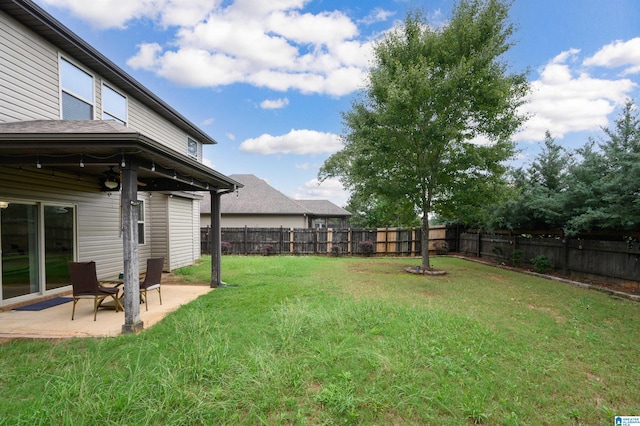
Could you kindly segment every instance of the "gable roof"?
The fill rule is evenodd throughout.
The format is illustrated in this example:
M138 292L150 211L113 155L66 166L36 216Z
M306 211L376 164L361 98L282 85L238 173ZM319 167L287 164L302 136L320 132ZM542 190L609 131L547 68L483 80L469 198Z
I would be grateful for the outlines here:
M128 74L49 14L31 0L1 0L0 9L48 41L100 75L106 80L140 101L146 106L202 143L207 144L216 144L216 141Z
M242 190L221 197L221 214L272 215L295 215L345 217L352 216L349 212L339 207L327 200L293 200L271 186L265 181L252 174L233 174L228 177L243 185ZM211 214L210 194L206 193L201 203L201 214Z

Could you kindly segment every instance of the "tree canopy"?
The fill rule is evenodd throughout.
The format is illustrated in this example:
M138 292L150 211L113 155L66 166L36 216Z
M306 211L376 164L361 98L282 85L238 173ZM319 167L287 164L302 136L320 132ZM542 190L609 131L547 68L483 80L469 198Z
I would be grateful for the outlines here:
M494 214L489 220L488 227L529 230L563 229L566 235L573 235L587 231L636 231L640 226L640 121L634 102L628 99L613 127L602 128L603 136L598 141L591 139L582 147L571 153L559 146L547 132L544 148L528 169L519 169L512 173L511 184L515 194L509 199L492 207Z
M515 152L511 137L525 119L518 110L528 90L525 73L510 73L502 55L513 45L510 40L515 28L508 20L509 3L499 0L461 0L454 8L452 17L447 25L436 28L431 26L419 10L408 14L402 27L389 34L376 45L367 86L353 102L350 111L343 113L345 130L343 134L344 149L328 158L319 173L319 178L338 177L353 196L362 199L369 197L387 202L408 203L420 214L423 235L428 236L428 219L432 212L446 219L463 213L467 218L478 214L502 192L504 163ZM422 246L422 267L429 269L428 241Z

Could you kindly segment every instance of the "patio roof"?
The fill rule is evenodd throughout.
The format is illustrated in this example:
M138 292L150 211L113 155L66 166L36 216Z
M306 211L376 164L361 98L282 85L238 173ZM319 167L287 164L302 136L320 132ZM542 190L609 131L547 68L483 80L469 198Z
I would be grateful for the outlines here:
M232 191L243 186L242 184L183 154L177 152L142 134L113 121L103 120L34 120L20 122L0 123L0 165L28 166L94 176L97 182L110 166L119 167L123 160L134 161L139 165L138 178L138 191L200 191L221 190Z

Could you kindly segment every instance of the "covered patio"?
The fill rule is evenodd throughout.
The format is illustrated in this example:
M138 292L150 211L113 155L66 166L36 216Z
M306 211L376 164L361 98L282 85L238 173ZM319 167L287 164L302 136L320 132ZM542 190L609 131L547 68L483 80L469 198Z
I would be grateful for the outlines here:
M172 193L190 193L196 195L199 190L211 193L211 210L217 212L214 223L214 230L217 236L213 249L210 287L215 288L221 284L220 256L220 225L219 216L221 195L234 191L242 185L184 154L179 153L138 132L112 121L35 120L0 124L0 167L10 168L19 172L28 168L38 171L49 171L51 178L57 173L73 174L93 185L92 191L117 192L120 200L124 303L125 313L113 314L112 318L117 318L122 332L136 332L141 330L149 314L140 312L138 291L139 283L138 235L138 191ZM72 323L70 317L64 320L70 324L50 331L52 335L69 332L67 327L77 327L77 320ZM4 318L0 323L0 333L11 330L10 324L4 327ZM48 308L41 315L53 314L58 308ZM167 296L168 304L164 309L170 309L171 297ZM179 300L183 297L177 294L175 300ZM82 191L83 186L78 184L78 190ZM2 317L12 316L3 312ZM40 325L48 322L45 318Z
M71 321L72 302L65 303L38 311L7 310L0 312L0 341L18 338L25 339L55 339L81 337L113 337L122 334L122 326L125 316L124 312L100 308L97 315L97 320L93 321L93 300L80 300L76 306L75 319ZM148 311L141 304L140 317L147 328L162 320L166 315L184 305L213 290L209 285L162 284L162 305L159 304L157 292L149 293L149 302Z

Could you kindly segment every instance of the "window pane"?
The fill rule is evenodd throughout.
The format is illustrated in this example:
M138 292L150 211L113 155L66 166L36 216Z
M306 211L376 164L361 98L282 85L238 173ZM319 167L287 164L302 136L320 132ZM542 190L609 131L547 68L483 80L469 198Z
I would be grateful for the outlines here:
M103 120L113 120L117 122L122 125L126 125L127 124L123 121L105 112L103 112Z
M62 118L66 120L93 120L93 106L64 92L62 94Z
M126 122L126 98L117 92L105 85L102 85L102 98L104 114L110 116L110 118L116 119L120 122Z
M49 290L69 285L70 279L68 272L67 262L73 260L74 246L74 211L73 207L44 206L45 260L46 289Z
M0 240L2 244L1 256L2 264L2 296L4 300L19 296L39 292L38 265L38 252L37 248L38 234L37 206L24 204L10 203L7 208L0 209Z
M89 103L93 103L93 77L65 60L61 58L60 65L62 89L74 94Z
M138 223L138 244L142 244L141 245L145 244L145 235L144 230L145 232L144 223Z

